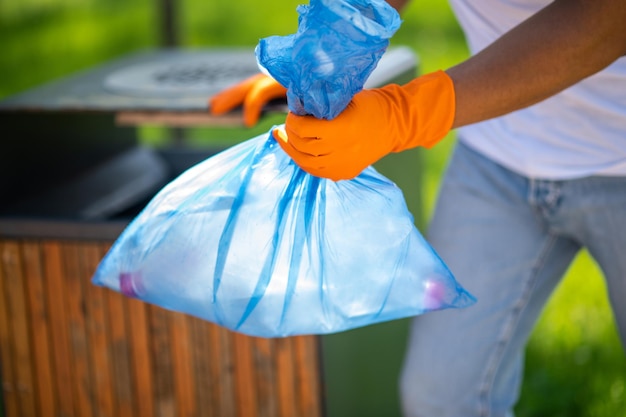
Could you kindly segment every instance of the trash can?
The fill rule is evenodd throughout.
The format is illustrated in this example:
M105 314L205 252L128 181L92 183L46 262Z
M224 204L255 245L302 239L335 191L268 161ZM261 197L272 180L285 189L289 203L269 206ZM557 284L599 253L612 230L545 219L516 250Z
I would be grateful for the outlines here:
M171 111L174 116L183 117L197 111L187 107L159 109L156 104L147 110L140 104L164 100L134 90L125 95L102 82L124 68L137 69L148 56L164 62L182 52L141 53L18 95L0 103L0 122L5 133L0 154L0 360L5 416L164 416L319 417L323 411L319 338L313 336L272 339L254 338L235 333L205 321L157 307L91 284L90 279L102 257L126 225L158 190L187 168L220 150L177 147L153 149L141 145L134 127L116 124L120 111L160 113ZM217 51L219 57L255 56L251 51ZM214 53L194 51L189 56L211 63ZM239 78L258 70L255 65L236 73ZM182 103L184 99L170 96L172 104ZM201 98L206 114L206 95Z

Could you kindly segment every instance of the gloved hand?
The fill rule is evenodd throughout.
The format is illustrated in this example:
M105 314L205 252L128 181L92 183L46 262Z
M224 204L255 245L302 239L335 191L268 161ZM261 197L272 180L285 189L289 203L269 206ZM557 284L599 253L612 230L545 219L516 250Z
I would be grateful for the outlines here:
M227 112L238 106L243 105L243 110L244 124L248 127L252 127L257 123L263 108L269 101L286 96L287 89L272 78L262 73L260 73L250 77L235 85L220 92L211 98L209 102L211 115L219 115Z
M285 125L285 131L276 128L273 133L278 142L285 151L302 169L316 176L331 179L335 181L354 178L364 169L391 152L398 152L418 146L430 147L445 137L451 128L455 113L455 95L452 81L444 71L438 71L417 78L403 86L393 84L370 90L363 90L355 95L344 111L332 120L318 119L312 116L298 116L289 112Z

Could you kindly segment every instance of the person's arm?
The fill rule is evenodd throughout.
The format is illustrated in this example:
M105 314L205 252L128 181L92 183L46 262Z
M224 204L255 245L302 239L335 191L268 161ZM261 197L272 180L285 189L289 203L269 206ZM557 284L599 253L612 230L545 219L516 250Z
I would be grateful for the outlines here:
M404 8L410 1L411 0L386 0L388 4L392 6L394 8L400 13Z
M500 116L531 105L549 97L606 67L626 52L626 0L557 0L504 35L475 56L452 68L420 76L403 86L390 85L357 93L349 105L335 120L324 120L288 113L284 130L276 129L275 135L283 149L307 172L334 180L354 178L366 167L391 152L397 152L419 146L430 147L445 137L450 129ZM394 6L402 7L401 1Z
M556 0L555 1L510 31L476 55L446 71L453 81L456 98L456 112L453 128L496 117L534 104L553 95L604 68L626 53L626 0Z

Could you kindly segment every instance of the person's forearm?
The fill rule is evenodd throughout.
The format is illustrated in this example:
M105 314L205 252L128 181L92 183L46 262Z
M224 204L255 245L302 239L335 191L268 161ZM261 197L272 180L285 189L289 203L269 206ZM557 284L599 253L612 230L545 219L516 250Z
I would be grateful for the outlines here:
M626 0L557 0L466 61L445 71L453 79L456 95L456 114L453 128L496 117L529 106L549 97L604 68L626 53Z
M400 13L409 2L411 0L386 0L388 4L395 8L399 13Z

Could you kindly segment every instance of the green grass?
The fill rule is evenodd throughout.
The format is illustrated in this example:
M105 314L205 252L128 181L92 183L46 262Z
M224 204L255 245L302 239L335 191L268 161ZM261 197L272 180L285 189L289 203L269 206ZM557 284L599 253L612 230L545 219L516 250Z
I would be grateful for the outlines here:
M555 293L532 336L527 355L526 382L517 417L545 416L559 417L576 416L607 416L626 417L626 361L615 329L605 293L606 289L599 269L587 252L582 252L571 267L565 279Z
M521 400L516 410L518 417L550 416L585 417L626 417L626 362L606 299L605 289L599 269L585 251L576 260L546 308L532 336L528 349L526 374ZM158 14L153 0L21 0L0 2L0 39L3 47L0 56L0 98L139 49L159 45ZM293 33L296 27L296 5L302 2L291 0L261 3L250 0L186 0L178 2L181 45L197 47L242 45L254 46L261 37ZM411 46L420 56L422 73L448 67L467 57L462 34L443 0L420 0L412 3L403 16L403 25L391 43ZM440 178L454 140L454 133L447 140L423 155L423 212L427 218L432 212ZM186 133L194 147L203 145L219 136L227 143L262 132L279 120L267 118L256 129L195 129ZM167 141L167 130L147 126L141 130L143 137L153 143Z

